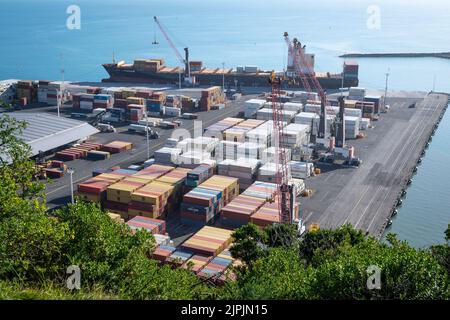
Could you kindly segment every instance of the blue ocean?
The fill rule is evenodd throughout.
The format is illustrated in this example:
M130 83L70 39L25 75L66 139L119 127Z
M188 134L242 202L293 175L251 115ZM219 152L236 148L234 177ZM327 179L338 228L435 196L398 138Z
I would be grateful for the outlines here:
M306 45L308 51L316 54L316 71L341 72L343 60L337 56L351 52L427 52L450 51L450 2L443 0L380 0L376 1L356 0L284 0L268 2L257 0L216 0L212 1L196 0L89 0L0 0L1 15L0 24L0 79L61 79L61 68L65 70L65 81L98 81L108 76L100 64L113 61L113 51L116 60L131 61L136 58L163 57L169 65L180 65L178 59L153 22L153 16L158 16L179 50L189 46L192 60L202 60L207 67L235 67L239 65L256 65L265 70L281 70L286 66L287 52L282 35L285 30ZM419 248L443 241L443 233L450 221L450 171L447 166L450 162L450 115L446 114L439 128L390 231ZM450 91L450 61L436 58L418 58L414 59L360 59L360 85L368 88L383 89L385 84L385 73L389 71L389 88L393 90ZM68 8L74 5L80 9L80 29L68 29L67 22L72 13ZM152 44L156 39L159 44Z

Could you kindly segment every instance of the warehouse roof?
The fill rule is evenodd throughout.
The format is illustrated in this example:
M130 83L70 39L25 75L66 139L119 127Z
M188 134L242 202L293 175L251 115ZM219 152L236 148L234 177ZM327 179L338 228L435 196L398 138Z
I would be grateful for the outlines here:
M85 122L52 115L44 113L16 113L9 113L8 115L18 120L27 122L27 127L23 132L21 137L26 143L30 145L32 152L32 156L37 155L40 151L45 152L65 145L71 143L99 132L97 129Z

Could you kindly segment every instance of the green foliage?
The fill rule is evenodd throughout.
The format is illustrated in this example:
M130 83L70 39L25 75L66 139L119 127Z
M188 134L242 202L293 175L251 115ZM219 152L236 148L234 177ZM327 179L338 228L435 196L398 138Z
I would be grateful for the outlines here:
M235 282L229 282L221 292L220 298L227 299L299 299L307 299L307 293L305 290L308 279L304 266L299 262L297 249L274 248L265 256L252 263L251 271L243 270L238 270L238 280Z
M250 223L235 230L232 237L236 240L230 250L233 257L241 260L248 265L251 265L252 262L265 255L266 251L265 248L265 244L267 241L266 234L259 229L256 225Z
M78 202L74 205L69 205L58 211L55 214L59 219L61 223L65 223L69 226L71 233L70 241L68 241L64 250L70 260L71 264L78 265L82 271L82 277L83 285L91 286L97 283L101 284L110 289L118 289L118 284L120 280L120 268L133 248L144 248L148 251L152 251L154 243L152 235L145 231L139 231L134 236L126 225L116 223L94 203Z
M322 229L315 231L306 233L305 238L300 242L299 252L300 256L306 264L311 264L318 265L322 262L323 258L330 258L337 255L339 253L336 249L345 244L353 246L364 241L366 236L360 231L355 229L350 225L345 225L335 230Z
M141 250L134 250L123 265L122 280L119 292L121 298L128 299L153 300L170 299L197 299L206 297L210 295L209 289L203 284L199 284L199 280L191 271L180 269L173 269L168 266L159 266L157 261L149 259Z

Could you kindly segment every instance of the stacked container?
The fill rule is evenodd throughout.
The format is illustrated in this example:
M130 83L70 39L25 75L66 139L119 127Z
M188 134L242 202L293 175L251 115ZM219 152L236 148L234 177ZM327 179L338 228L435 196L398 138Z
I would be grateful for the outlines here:
M220 86L215 86L204 90L202 90L199 105L201 111L207 111L211 110L211 107L218 104L223 104L225 101L225 97Z
M244 112L245 118L249 119L250 118L255 118L258 110L264 107L266 101L261 99L251 99L247 101L246 100L244 107Z
M129 216L135 216L139 215L152 218L156 218L160 217L164 214L168 200L172 193L174 189L174 187L168 184L160 182L155 181L148 184L135 191L131 194L130 201L128 208L128 212Z
M225 249L231 244L233 239L232 236L233 231L215 227L205 226L183 243L180 247L185 250L192 252L196 254L211 256L216 256Z
M268 162L259 168L258 177L257 179L260 181L273 183L277 183L277 178L278 176L277 171L277 167L276 163L270 162ZM290 170L289 168L287 174L289 179L291 177ZM281 169L279 168L278 168L279 171Z
M257 181L254 183L241 194L245 195L263 199L265 200L272 199L277 192L278 188L276 184L259 181Z
M268 108L264 108L257 111L257 115L256 118L260 120L272 120L273 118L273 110ZM282 110L282 121L289 123L290 123L297 113L298 112L294 111Z
M209 137L213 137L218 138L223 141L223 135L224 131L244 121L244 119L228 117L204 129L204 133Z
M359 118L357 117L352 117L346 116L344 117L345 121L345 134L346 138L353 139L357 138L359 131L360 124L359 123Z
M256 177L257 171L260 165L260 161L256 159L242 158L238 158L237 160L227 159L223 161L218 164L218 172L220 175L232 177L239 179L239 185L241 190L245 189L251 185L254 181Z
M222 209L221 214L221 223L225 225L237 228L250 222L250 216L256 212L266 201L265 199L244 195L241 194L232 201Z
M166 232L166 223L164 220L154 219L146 217L140 216L135 216L127 222L126 223L131 229L134 233L137 230L146 230L153 234L159 234L164 235Z
M214 222L218 215L223 203L221 197L222 193L219 191L197 187L183 196L183 201L181 204L181 221L186 224L193 225L204 225L210 222Z
M280 145L283 147L292 149L300 146L307 143L308 137L308 133L310 129L310 125L292 123L286 126L283 131L281 138Z
M196 187L203 183L205 181L209 179L213 174L213 168L209 165L203 164L198 166L189 172L186 177L186 186L191 187Z
M103 145L101 150L104 151L112 153L119 153L128 151L132 149L133 145L133 144L129 142L117 141L113 141L113 142Z
M245 142L247 132L258 127L264 123L264 120L259 120L249 119L244 121L243 121L231 128L224 131L224 140L232 141L237 142Z
M213 190L221 192L221 197L223 201L221 204L226 205L232 200L239 194L239 187L238 178L231 177L218 175L214 175L199 186L201 188Z

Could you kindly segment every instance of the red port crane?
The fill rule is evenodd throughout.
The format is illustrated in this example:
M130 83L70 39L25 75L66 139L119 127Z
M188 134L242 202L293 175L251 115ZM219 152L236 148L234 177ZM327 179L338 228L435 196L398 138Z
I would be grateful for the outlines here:
M293 41L290 40L289 34L285 31L284 38L286 43L290 54L293 58L293 62L295 71L300 79L305 90L310 93L316 91L321 99L321 103L325 106L327 111L331 114L335 114L334 110L330 107L328 105L326 94L324 90L320 84L311 65L305 56L304 47L302 48L301 44L295 37Z
M293 223L294 218L293 215L293 198L292 189L289 184L289 167L287 155L285 148L281 148L283 141L286 137L284 134L284 128L282 108L280 102L280 93L281 79L272 73L270 81L272 88L272 92L271 96L272 100L272 114L273 120L276 168L276 181L278 188L274 201L278 204L279 215L281 223Z

